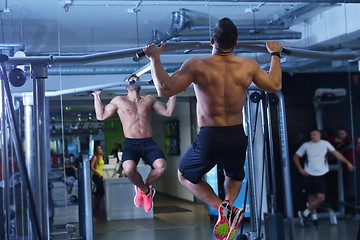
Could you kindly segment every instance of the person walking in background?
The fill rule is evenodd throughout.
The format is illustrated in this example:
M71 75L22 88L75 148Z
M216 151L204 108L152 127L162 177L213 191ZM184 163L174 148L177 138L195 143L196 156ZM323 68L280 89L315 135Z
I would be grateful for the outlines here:
M316 210L325 200L325 192L326 188L325 177L326 173L329 172L329 165L326 157L328 152L335 156L339 160L345 163L349 171L353 171L353 166L349 160L348 160L327 141L321 139L321 134L319 130L313 129L315 130L310 131L310 141L303 143L293 156L294 161L297 168L301 175L305 176L305 188L308 198L308 207L302 211L298 211L299 220L301 225L305 226L308 219L311 214L313 225L317 227L319 226ZM306 153L307 159L303 167L300 161L300 158L305 156Z

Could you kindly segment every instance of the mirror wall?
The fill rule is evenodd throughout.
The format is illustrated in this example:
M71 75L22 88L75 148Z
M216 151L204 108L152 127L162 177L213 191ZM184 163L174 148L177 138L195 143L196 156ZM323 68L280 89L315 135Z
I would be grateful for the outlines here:
M2 8L10 10L1 12L2 54L18 57L22 54L29 57L75 57L128 49L138 49L150 43L164 41L168 43L200 42L204 45L208 44L214 26L219 19L226 16L232 19L239 29L239 45L234 51L237 57L249 57L255 59L264 70L269 71L270 59L264 46L264 40L279 40L285 48L298 50L282 57L283 79L283 89L286 105L290 159L302 143L309 140L309 130L317 128L323 131L323 138L331 142L350 161L358 167L360 157L359 98L360 79L358 59L349 57L340 57L342 53L351 54L359 50L359 27L354 19L360 7L358 3L272 1L268 2L196 1L42 1L31 2L18 0L2 2ZM125 137L117 114L104 121L98 121L95 114L92 90L102 89L101 98L104 105L116 96L125 96L127 92L124 86L117 86L134 73L138 73L149 61L145 57L135 61L132 56L121 55L110 60L83 62L54 62L48 65L48 75L45 81L45 127L44 159L48 174L49 235L59 239L68 238L79 235L78 190L77 166L83 154L94 155L94 146L102 146L104 160L108 164L107 179L125 177L121 170L115 173L117 159L112 152L115 142L123 145ZM189 89L178 95L175 113L170 118L152 115L153 137L163 151L167 152L169 139L165 127L169 120L177 120L179 124L178 140L179 153L166 155L168 162L167 172L154 186L160 194L200 204L177 180L177 167L181 156L192 142L196 133L195 95L193 89ZM26 191L19 174L9 121L4 121L1 130L3 135L2 144L4 151L2 157L2 182L3 210L15 214L16 218L6 217L0 221L1 236L34 236L27 205ZM359 200L359 170L348 172L345 166L329 156L331 170L327 176L327 194L326 205L343 215L357 214L353 207ZM10 88L15 101L15 113L24 154L26 158L31 181L37 182L36 174L31 174L31 168L35 168L32 152L37 147L25 136L33 136L32 103L33 80L30 75L30 63L22 66L28 76L24 86ZM191 57L204 57L211 54L210 43L208 47L179 49L170 51L165 50L162 56L163 65L169 74L178 69L185 60ZM292 172L294 213L305 207L306 198L302 191L304 180L292 163ZM115 224L118 219L107 219L111 210L104 199L101 206L104 213L101 218L105 224ZM158 98L153 86L142 86L142 95L151 95L164 102L168 100ZM278 210L284 212L281 179L278 179ZM102 232L96 228L98 214L94 217L94 238ZM151 80L150 71L140 75L140 80ZM154 210L149 217L163 218ZM7 174L9 188L5 187L5 169ZM133 192L126 192L125 196L132 198ZM200 224L209 224L208 219L203 219ZM14 66L10 64L7 68L9 73ZM334 54L323 57L322 52ZM120 231L132 231L130 227ZM155 201L155 205L163 203Z

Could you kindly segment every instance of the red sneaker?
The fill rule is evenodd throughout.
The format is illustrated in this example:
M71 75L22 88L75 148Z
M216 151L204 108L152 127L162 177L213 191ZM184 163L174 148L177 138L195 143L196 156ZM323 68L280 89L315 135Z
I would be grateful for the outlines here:
M142 194L144 202L144 208L145 212L149 212L152 209L153 205L153 198L155 194L156 190L150 187L149 188L149 192L146 196L144 193Z
M135 192L134 203L136 207L141 207L143 203L143 192L136 186L134 186L135 190Z
M218 208L218 218L217 222L214 227L213 233L215 237L219 239L223 239L228 235L229 231L230 224L230 220L232 209L233 208L230 202L228 201L223 201L221 205Z

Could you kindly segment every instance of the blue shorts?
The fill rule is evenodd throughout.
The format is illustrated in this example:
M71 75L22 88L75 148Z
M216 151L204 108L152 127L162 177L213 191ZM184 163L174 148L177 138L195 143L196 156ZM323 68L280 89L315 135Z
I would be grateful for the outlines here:
M141 157L148 165L152 166L155 160L156 160L160 158L166 159L163 153L156 143L153 139L154 138L148 138L134 139L126 138L124 143L122 159L122 163L127 160L132 160L136 162L136 164L138 164Z
M243 124L223 127L221 126L201 127L199 132L194 142L187 150L181 159L179 165L179 170L186 179L195 184L199 183L204 175L213 168L216 164L220 163L225 171L226 176L239 181L243 180L245 175L244 170L244 165L248 141L243 129Z

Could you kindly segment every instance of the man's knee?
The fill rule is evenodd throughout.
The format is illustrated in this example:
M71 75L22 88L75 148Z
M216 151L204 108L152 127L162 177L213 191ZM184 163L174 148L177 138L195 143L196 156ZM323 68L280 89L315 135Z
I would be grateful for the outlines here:
M154 162L153 166L154 170L155 168L157 172L162 175L166 170L167 166L166 160L164 159L158 159Z
M185 181L188 181L186 179L180 171L178 171L178 178L179 182L183 185L185 184Z
M136 164L132 163L129 159L128 161L126 161L122 164L122 168L124 171L124 172L127 176L131 176L135 174L137 170L136 169Z

